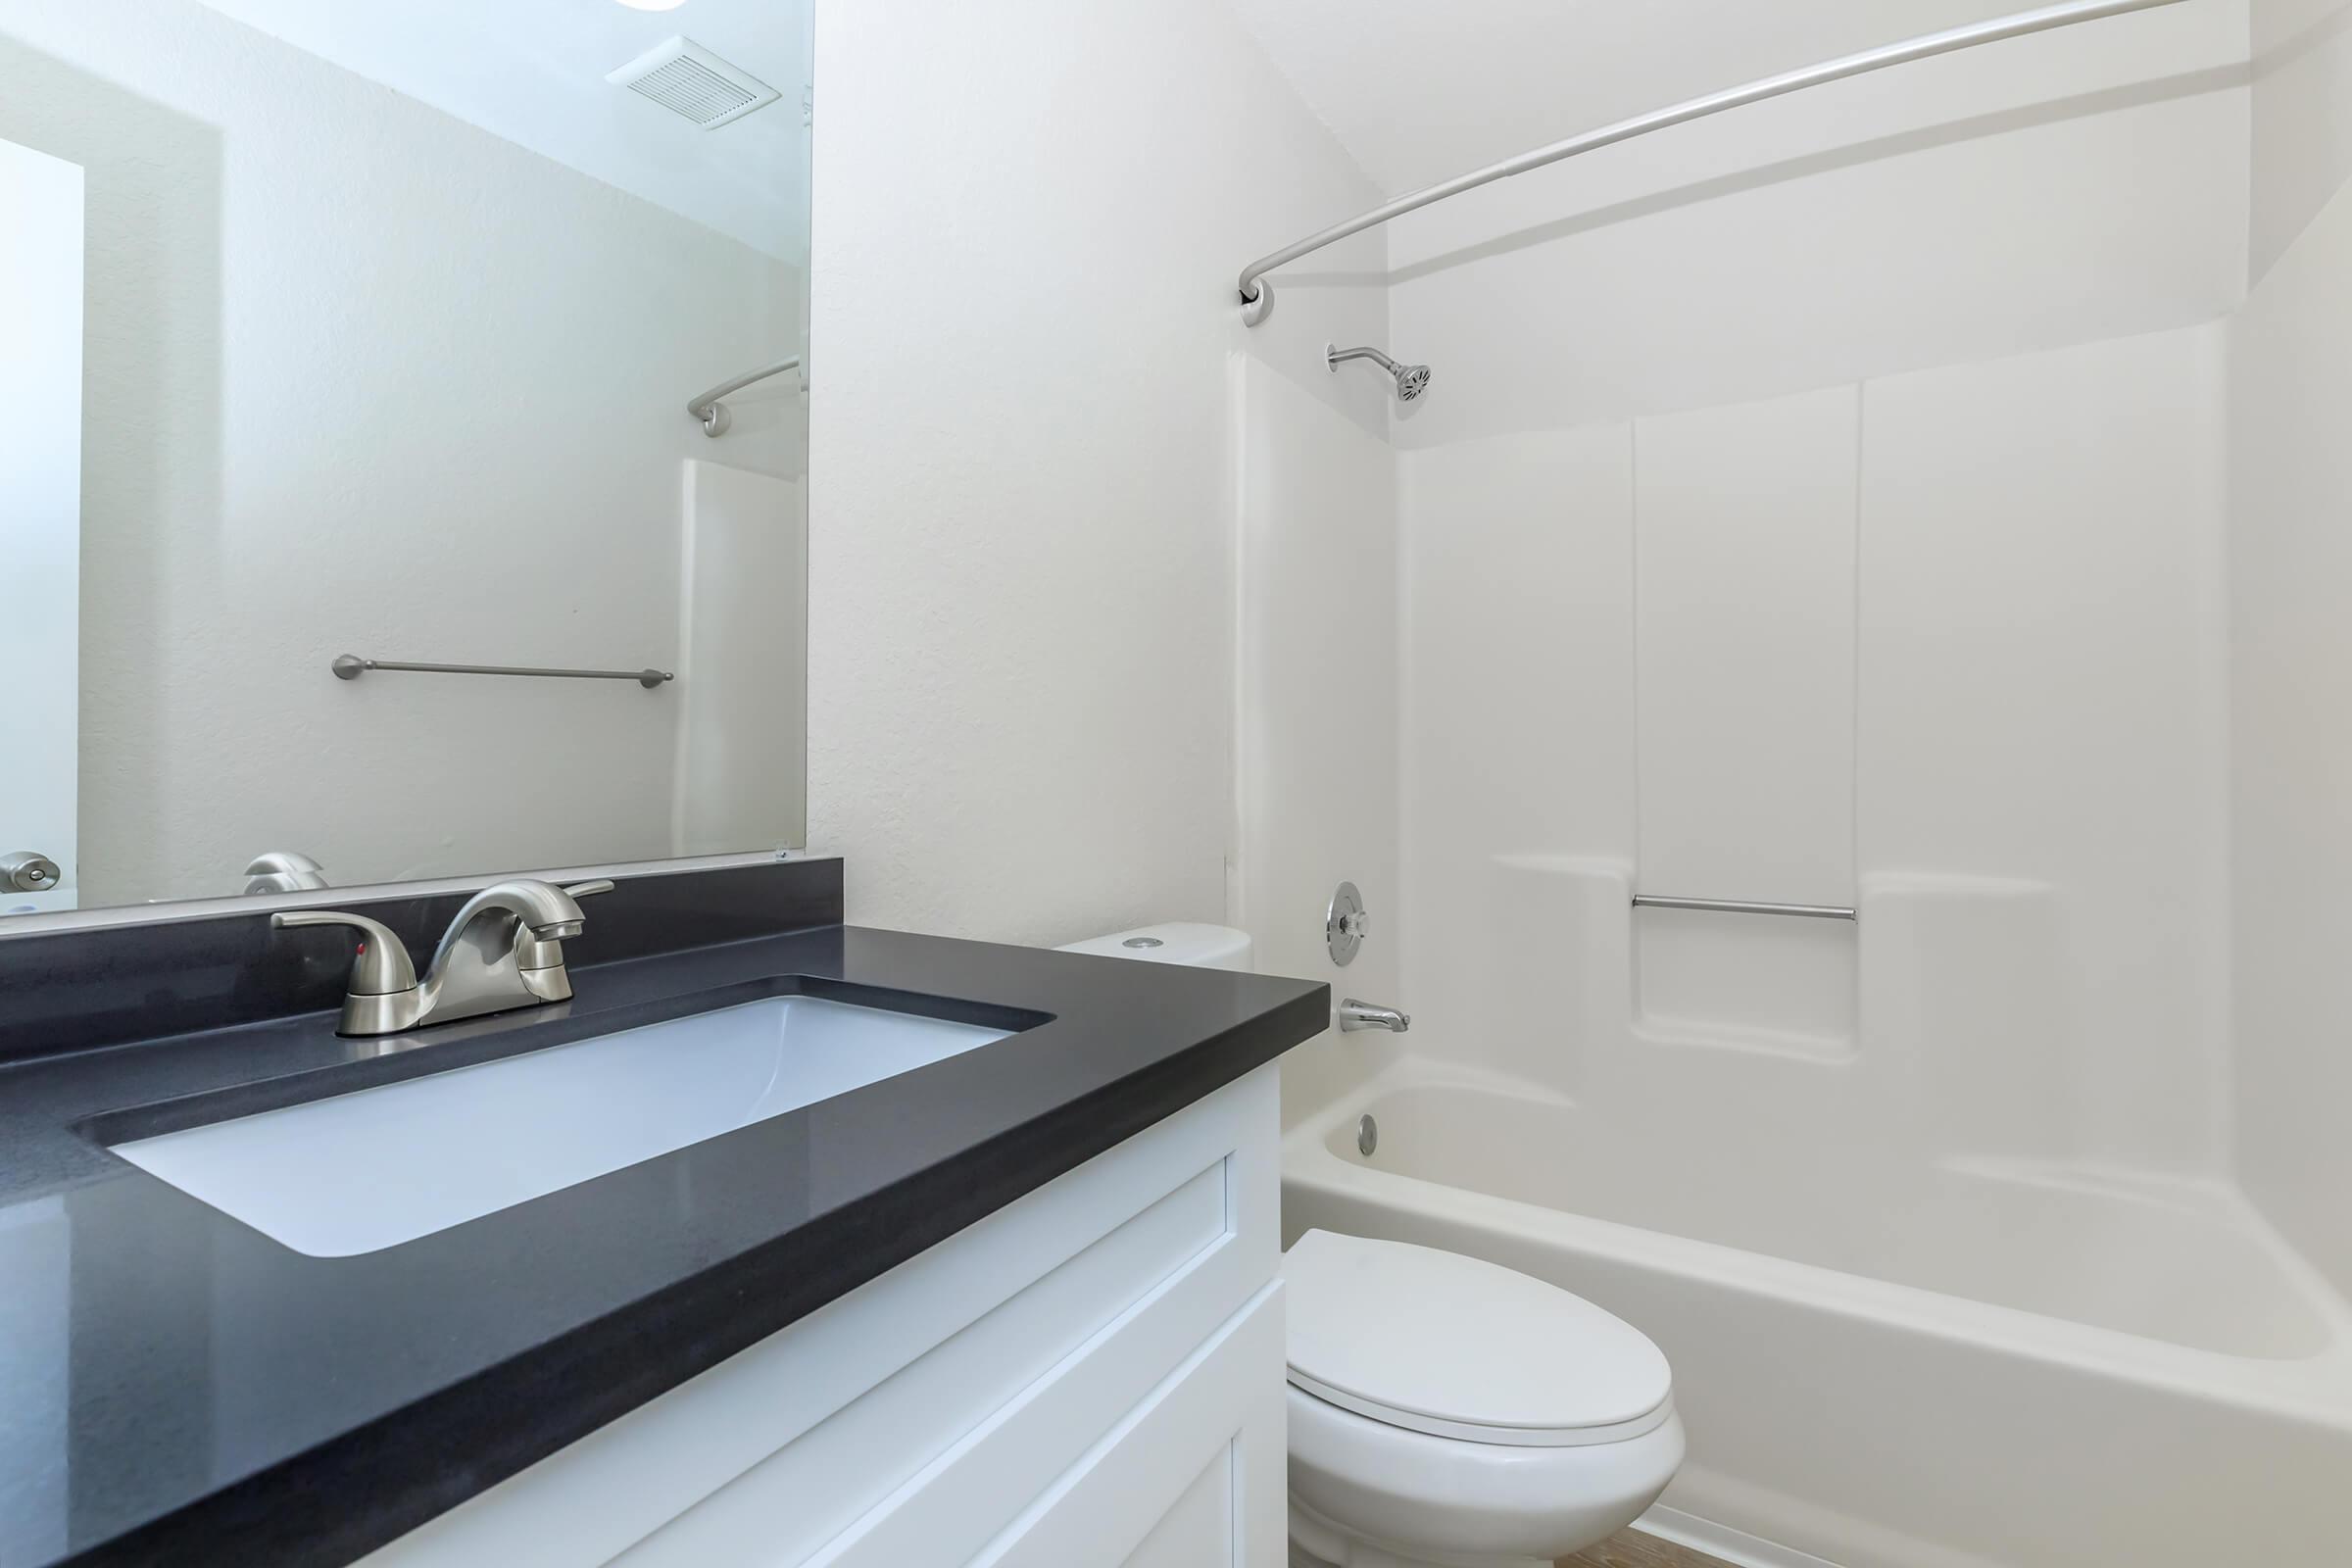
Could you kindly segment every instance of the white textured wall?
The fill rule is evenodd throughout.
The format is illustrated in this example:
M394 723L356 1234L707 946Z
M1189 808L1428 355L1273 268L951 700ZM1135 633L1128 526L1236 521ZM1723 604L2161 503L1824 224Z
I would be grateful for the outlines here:
M1369 273L1369 283L1292 286L1267 326L1246 335L1233 310L1232 274L1324 212L1368 204L1371 189L1236 26L1220 0L1041 0L1009 8L860 0L818 7L811 504L811 845L848 856L853 919L1018 942L1059 942L1156 918L1223 919L1233 787L1233 567L1228 354L1257 354L1376 431L1385 414L1375 377L1331 377L1319 363L1325 338L1379 342L1384 320L1378 237L1330 256L1320 271Z
M2293 191L2296 210L2320 199L2307 223L2279 217L2271 229L2282 246L2230 328L2234 934L2237 1139L2245 1181L2268 1214L2343 1291L2352 1292L2351 1188L2352 1000L2341 980L2352 945L2352 733L2345 724L2345 694L2352 689L2352 195L2340 128L2352 116L2352 78L2334 42L2294 70L2328 73L2299 106L2299 134L2263 137L2266 86L2257 86L2256 190ZM2309 24L2312 7L2261 2L2257 20L2276 31L2288 14Z
M1238 723L1235 793L1239 849L1230 908L1234 919L1252 934L1261 970L1329 981L1337 1003L1350 997L1379 1005L1405 1005L1399 989L1407 937L1398 861L1399 594L1395 467L1388 443L1261 362L1235 356L1235 395L1240 407ZM1284 1058L1285 1108L1291 1119L1318 1106L1410 1040L1382 1033L1330 1034ZM1324 922L1341 881L1354 881L1371 916L1370 934L1346 968L1331 962Z
M1396 421L1399 444L1413 446L1768 397L1901 371L2193 323L2227 312L2243 293L2246 125L2244 0L2198 1L2014 41L1839 82L1646 137L1488 187L1397 221L1391 236L1396 352L1436 367L1434 391Z
M382 676L345 685L325 670L335 654L469 662L640 666L675 657L680 459L710 458L790 473L801 462L785 404L747 399L725 443L708 443L679 406L700 387L788 350L799 334L798 277L748 248L234 24L190 0L23 0L0 13L0 135L84 166L88 183L82 781L84 904L235 892L245 858L264 849L302 849L346 881L668 854L672 704L630 685Z

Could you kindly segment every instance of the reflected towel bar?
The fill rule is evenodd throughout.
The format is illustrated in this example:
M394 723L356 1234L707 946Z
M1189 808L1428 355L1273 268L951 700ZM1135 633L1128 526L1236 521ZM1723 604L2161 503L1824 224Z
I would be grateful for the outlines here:
M1858 920L1857 909L1850 907L1744 901L1696 899L1636 894L1631 899L1632 906L1690 910L1854 921Z
M649 690L675 679L673 672L650 668L631 670L518 666L381 661L345 654L333 660L330 666L337 679L354 680L368 670L625 680L635 681Z

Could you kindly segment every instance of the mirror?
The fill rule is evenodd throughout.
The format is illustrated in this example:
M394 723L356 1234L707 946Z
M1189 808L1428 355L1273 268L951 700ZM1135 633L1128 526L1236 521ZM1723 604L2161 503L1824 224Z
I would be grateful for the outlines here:
M0 769L0 914L794 847L804 838L809 16L797 0L84 0L0 9L0 659L10 676Z

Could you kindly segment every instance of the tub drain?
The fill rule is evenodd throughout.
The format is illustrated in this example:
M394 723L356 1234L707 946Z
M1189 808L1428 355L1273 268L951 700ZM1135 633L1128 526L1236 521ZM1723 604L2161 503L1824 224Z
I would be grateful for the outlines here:
M1374 1117L1367 1113L1360 1118L1358 1130L1357 1143L1360 1153L1368 1158L1374 1153L1378 1145L1378 1128Z

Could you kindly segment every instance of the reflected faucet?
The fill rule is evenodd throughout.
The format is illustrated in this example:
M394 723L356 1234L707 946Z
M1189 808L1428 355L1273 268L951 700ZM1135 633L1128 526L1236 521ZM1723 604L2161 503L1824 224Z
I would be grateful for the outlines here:
M1407 1032L1410 1026L1410 1015L1399 1010L1371 1004L1350 998L1343 1001L1337 1010L1339 1029L1344 1033L1375 1028L1396 1033Z
M250 862L243 873L248 879L243 891L247 896L322 889L330 886L318 861L299 852L270 852L258 857Z
M368 917L333 910L285 910L271 915L273 929L341 924L361 931L362 939L355 956L337 1033L347 1037L374 1037L473 1016L564 1001L573 996L561 943L581 933L586 920L575 900L613 889L609 879L561 887L536 879L517 878L484 887L460 909L438 946L421 982L405 945L393 931Z

